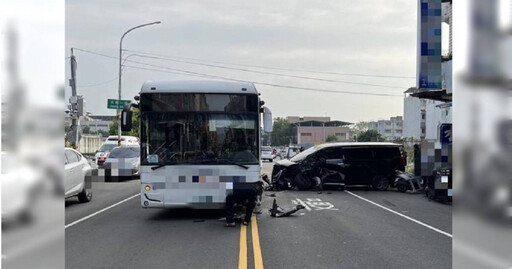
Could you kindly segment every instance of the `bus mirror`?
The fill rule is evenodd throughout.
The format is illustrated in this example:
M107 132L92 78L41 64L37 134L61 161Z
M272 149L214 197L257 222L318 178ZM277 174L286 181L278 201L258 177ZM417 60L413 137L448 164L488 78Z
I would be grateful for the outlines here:
M267 107L263 107L263 123L264 131L268 133L272 132L273 128L272 112Z
M128 110L122 110L121 115L121 130L124 131L131 131L132 129L132 111Z

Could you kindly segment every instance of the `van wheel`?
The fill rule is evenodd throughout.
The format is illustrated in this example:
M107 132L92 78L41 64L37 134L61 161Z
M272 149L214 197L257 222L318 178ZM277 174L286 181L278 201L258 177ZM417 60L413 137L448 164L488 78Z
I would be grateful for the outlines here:
M374 190L383 191L387 190L387 189L389 186L389 179L383 176L376 176L372 181L372 186Z
M84 185L84 188L82 192L78 194L78 198L81 203L85 203L91 201L92 197L92 193L91 191L86 189Z

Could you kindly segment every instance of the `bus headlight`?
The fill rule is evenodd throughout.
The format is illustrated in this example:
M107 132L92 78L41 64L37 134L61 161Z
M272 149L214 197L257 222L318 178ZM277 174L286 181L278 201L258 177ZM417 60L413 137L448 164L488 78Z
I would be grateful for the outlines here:
M151 189L152 188L148 185L147 185L144 187L145 191L150 191Z

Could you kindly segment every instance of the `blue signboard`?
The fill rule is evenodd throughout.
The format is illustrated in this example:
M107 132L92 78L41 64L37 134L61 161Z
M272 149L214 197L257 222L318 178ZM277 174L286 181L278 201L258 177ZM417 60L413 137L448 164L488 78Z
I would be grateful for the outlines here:
M444 145L451 144L452 142L452 124L446 123L445 124L441 124L439 128L440 136L439 136L441 144Z
M419 0L419 12L420 18L418 22L419 28L418 69L418 90L440 90L442 86L441 53L441 23L442 17L441 6L441 0Z

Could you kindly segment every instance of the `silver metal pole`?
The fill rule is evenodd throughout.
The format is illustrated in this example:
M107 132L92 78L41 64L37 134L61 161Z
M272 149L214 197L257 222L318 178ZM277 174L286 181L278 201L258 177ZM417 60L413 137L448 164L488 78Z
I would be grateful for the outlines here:
M119 69L118 90L118 109L116 110L118 118L117 120L118 124L118 146L122 145L121 144L121 120L120 122L121 113L120 115L121 110L119 109L119 105L121 102L121 91L122 71L122 43L125 36L130 32L138 28L155 24L161 24L160 20L155 22L149 23L136 26L126 31L122 36L120 40L119 59Z

